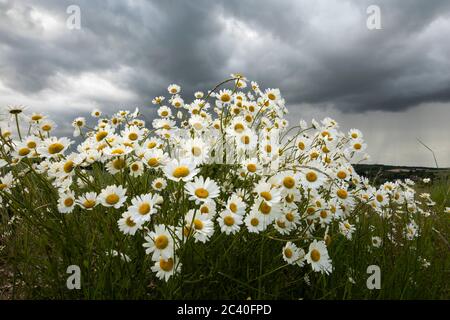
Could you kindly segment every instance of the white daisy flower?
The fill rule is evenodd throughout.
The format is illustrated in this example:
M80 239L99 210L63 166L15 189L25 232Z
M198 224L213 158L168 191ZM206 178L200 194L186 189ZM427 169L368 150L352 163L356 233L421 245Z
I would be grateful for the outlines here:
M173 238L167 226L160 224L159 225L155 225L154 230L149 233L145 238L146 241L143 245L146 250L146 254L152 254L152 261L159 261L160 258L166 260L174 257L175 243Z
M156 275L160 280L164 280L167 282L171 276L179 272L180 272L182 264L178 262L178 263L174 262L174 258L171 258L165 259L162 258L155 262L154 266L151 267L151 270L156 273Z
M311 266L314 271L328 274L332 272L332 267L331 260L329 257L325 242L321 241L313 240L313 242L309 245L309 249L306 255L306 260L308 264L311 264Z
M202 176L198 177L195 177L193 181L186 183L185 188L186 192L190 195L189 199L198 203L201 202L205 202L218 197L220 193L220 189L214 180L211 180L208 176L205 180Z
M131 212L127 211L122 214L122 218L118 220L117 225L118 223L119 230L123 232L125 234L133 235L137 232L136 231L140 229L142 225L143 224L134 220Z
M87 210L92 210L98 203L97 199L98 199L97 193L93 192L89 192L80 196L76 201L77 204L81 207Z
M226 233L227 235L232 234L238 233L240 229L240 225L244 222L242 220L242 216L233 213L227 210L225 210L220 214L218 218L218 222L220 226L222 232Z
M183 159L179 160L177 159L173 159L164 166L163 170L168 179L172 180L177 182L181 180L187 182L191 180L199 171L196 167L195 163L188 159Z
M64 137L60 138L52 137L46 139L41 143L37 149L37 152L43 157L50 158L54 158L64 154L64 153L67 149L73 142L71 141L67 138Z
M158 196L157 195L153 195L150 193L134 197L131 201L131 206L128 207L128 211L131 215L134 221L141 223L145 222L150 221L151 217L156 211L156 204Z
M99 199L102 205L106 207L113 207L117 209L123 206L123 205L127 198L126 193L127 189L123 188L120 184L119 186L114 185L110 185L101 191L99 195Z

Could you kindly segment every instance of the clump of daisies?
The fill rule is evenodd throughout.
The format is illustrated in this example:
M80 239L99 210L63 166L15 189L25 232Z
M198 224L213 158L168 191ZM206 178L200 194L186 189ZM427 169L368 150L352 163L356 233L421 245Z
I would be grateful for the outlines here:
M117 112L109 117L99 109L93 110L90 118L78 117L72 121L75 137L82 141L76 145L71 138L54 136L56 124L43 114L37 112L25 117L23 107L9 107L12 119L26 121L27 131L22 130L17 120L17 131L8 126L1 126L0 196L5 206L14 205L16 210L22 210L15 200L26 195L28 190L16 188L17 181L31 173L50 183L54 190L53 205L63 215L82 213L86 218L97 212L114 218L117 223L114 227L126 236L140 241L152 263L149 267L159 279L167 281L183 271L182 251L189 246L206 246L218 237L236 238L242 234L276 238L272 244L280 249L279 263L316 272L327 274L333 272L333 263L329 250L333 239L340 237L346 241L354 241L362 212L393 221L400 216L404 224L393 223L387 238L381 240L379 230L372 230L373 250L382 246L384 241L397 242L401 238L411 241L420 236L420 229L414 219L418 215L428 216L434 204L428 196L416 197L412 181L387 182L377 188L356 172L351 164L368 159L363 133L355 128L342 133L337 122L329 117L321 121L289 123L285 116L288 112L279 88L261 89L259 85L239 74L234 74L213 91L195 93L193 97L182 97L181 85L171 84L166 93L151 100L158 116L150 123L146 123L138 110Z

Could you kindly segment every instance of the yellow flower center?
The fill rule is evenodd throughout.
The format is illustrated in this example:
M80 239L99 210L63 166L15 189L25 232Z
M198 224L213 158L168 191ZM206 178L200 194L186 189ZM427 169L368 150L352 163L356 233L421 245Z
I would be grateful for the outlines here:
M285 222L283 221L277 220L276 222L278 227L284 229L286 226Z
M96 204L96 202L95 201L90 199L86 199L83 203L83 206L88 209L93 208Z
M292 258L293 253L291 249L290 248L286 248L284 251L284 255L287 256L285 257L289 259Z
M110 205L114 205L118 203L120 199L120 197L116 194L112 194L108 195L105 199L106 203Z
M55 154L59 153L64 149L64 145L60 143L53 143L48 146L48 152L51 154Z
M268 201L272 200L272 196L270 192L264 191L260 193L261 197L262 197L266 200Z
M348 197L348 193L347 191L343 189L339 189L337 192L337 196L342 199L346 199Z
M139 165L135 163L133 165L132 163L131 170L135 172L139 170Z
M180 166L180 167L175 168L172 174L175 178L180 178L187 177L190 173L190 171L188 167L184 166Z
M379 193L376 197L376 198L378 202L382 202L384 199L384 197L380 194Z
M209 195L209 194L208 190L207 190L203 188L199 188L195 190L195 195L198 197L203 199L208 197Z
M221 99L222 102L229 102L231 99L230 95L226 93L224 94L222 94Z
M253 173L256 172L257 168L255 164L249 164L248 163L247 168L248 171Z
M305 144L304 143L300 141L298 144L298 148L301 150L304 150L305 148Z
M309 182L313 182L317 181L318 177L316 173L312 171L311 171L306 174L306 180Z
M147 145L148 150L149 149L154 149L152 148L156 147L157 143L153 141L151 143L150 141Z
M169 260L160 259L160 260L159 264L161 269L164 271L169 272L173 269L174 263L172 258L167 259Z
M202 151L201 153L201 148L199 147L192 147L191 152L193 155L197 157L201 155Z
M230 226L234 225L235 221L233 217L231 216L226 216L224 219L224 224L228 226Z
M249 144L250 142L250 137L246 135L241 137L241 142L244 144Z
M47 125L43 125L42 128L43 131L50 131L52 129L51 125L45 124Z
M354 139L358 138L358 134L357 133L353 133L352 132L351 137Z
M231 212L236 213L238 209L238 207L236 203L231 203L229 207L230 211L233 211Z
M128 135L129 140L130 140L134 141L138 139L138 134L137 134L133 132Z
M243 132L245 128L243 124L239 123L237 123L236 125L235 123L234 130L238 133L239 133Z
M326 210L322 210L320 213L320 215L322 219L326 219L328 216L328 214Z
M74 203L74 199L72 198L66 198L64 201L64 205L67 207L71 207Z
M271 93L269 93L268 96L269 99L273 101L273 100L277 99L276 98L275 94Z
M132 217L128 217L125 222L127 225L127 226L132 227L133 227L137 224L130 218Z
M44 117L41 115L34 115L30 118L34 121L38 121L42 119Z
M311 255L311 260L315 262L319 261L321 256L319 251L315 249L314 248L311 252L310 257Z
M209 208L207 206L203 206L200 208L200 212L203 214L208 214L209 212Z
M259 224L259 220L257 218L253 218L250 220L250 224L254 227L257 227Z
M347 176L346 172L342 171L340 171L337 173L337 177L340 179L345 179Z
M32 141L30 141L27 143L27 147L31 149L32 149L36 148L37 144L36 146L36 142Z
M126 163L124 159L119 158L119 159L114 160L112 163L112 164L114 168L114 169L119 170L123 169L125 167Z
M268 215L266 214L270 214L272 208L266 203L268 202L263 201L262 202L259 208L260 212L263 212L261 213Z
M154 242L157 249L161 250L165 249L168 245L169 244L169 240L167 236L165 235L160 235L158 236L157 236Z
M359 150L363 147L362 146L360 143L356 143L355 145L354 143L354 149Z
M168 116L168 111L165 110L161 112L161 116L164 117Z
M64 164L63 169L65 173L69 173L73 170L74 166L74 162L70 160L68 161Z
M203 222L201 220L197 219L195 219L194 222L194 228L197 230L202 230L204 226Z
M285 216L286 218L289 222L293 222L294 220L294 216L292 212L288 212Z
M284 187L288 188L289 189L293 188L295 185L295 179L293 177L289 176L288 176L283 179L283 183Z
M163 186L161 182L159 182L159 181L155 183L155 188L158 189L162 188L162 186Z
M30 149L25 147L20 149L19 148L18 154L23 157L29 154L30 153Z
M110 153L116 155L123 154L124 152L124 150L119 148L115 149Z
M150 204L146 203L142 203L139 207L138 210L139 214L144 215L148 214L150 212L151 208Z
M150 158L147 162L148 165L152 167L155 167L159 165L159 161L158 158Z

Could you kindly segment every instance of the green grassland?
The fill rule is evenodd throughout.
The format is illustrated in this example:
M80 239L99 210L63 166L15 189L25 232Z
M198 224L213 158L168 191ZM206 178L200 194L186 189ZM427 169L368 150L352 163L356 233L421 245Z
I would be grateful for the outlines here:
M141 235L134 237L125 236L118 230L116 222L118 217L97 207L88 215L78 212L67 215L60 214L54 208L36 207L27 198L21 199L22 205L28 209L26 213L15 214L11 208L1 208L0 297L4 299L30 298L37 299L212 299L450 299L450 293L450 222L450 215L444 211L450 204L450 185L449 170L429 171L433 174L432 182L426 185L417 179L416 187L419 192L429 192L436 203L436 213L429 217L415 217L422 236L412 241L404 241L400 234L395 235L399 245L394 246L387 239L388 224L383 218L370 212L360 212L361 219L352 241L348 241L342 235L331 239L329 250L334 269L330 276L312 272L310 268L284 264L281 255L282 242L275 246L277 234L268 229L263 238L252 239L252 235L238 235L232 238L222 234L206 245L187 243L180 255L183 261L183 272L166 283L156 279L150 269L152 262L142 246L143 240ZM68 265L79 265L82 277L80 290L68 290L66 286L67 275L66 270ZM379 265L381 272L381 289L368 290L366 283L369 276L366 269L370 265ZM45 181L33 181L39 197L52 197L53 192ZM113 246L126 253L133 263L128 263L110 251ZM370 244L374 235L383 238L383 244L377 249ZM13 213L16 217L14 223L8 222ZM429 262L429 266L424 265L423 259Z

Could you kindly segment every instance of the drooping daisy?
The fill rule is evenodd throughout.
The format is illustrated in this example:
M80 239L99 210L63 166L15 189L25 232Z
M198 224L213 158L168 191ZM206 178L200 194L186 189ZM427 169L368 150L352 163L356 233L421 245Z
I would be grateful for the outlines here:
M113 207L117 209L123 206L123 205L127 198L126 193L127 189L123 188L120 184L119 186L114 185L110 185L103 189L99 195L99 199L102 205L106 207Z
M151 267L151 270L156 273L156 276L161 280L165 280L166 282L168 281L170 277L179 272L180 272L182 264L179 262L175 262L176 258L172 258L164 259L162 258L158 260L160 261L155 261L155 265Z
M246 207L246 203L243 201L241 197L236 194L232 194L228 200L227 201L226 205L226 209L236 214L243 216L245 213Z
M219 215L218 219L217 219L220 226L222 232L226 233L228 235L237 233L240 229L240 225L242 224L243 220L242 221L242 216L235 214L227 210L225 210Z
M144 157L145 162L148 167L153 168L157 168L162 166L166 164L168 160L168 156L163 150L159 149L150 149L145 152Z
M189 157L197 164L201 164L205 162L208 158L209 147L203 139L197 138L193 138L195 139L191 139L187 140L183 146L183 149L187 157Z
M122 214L121 220L120 218L117 223L120 231L121 231L125 234L133 235L137 232L136 231L140 229L142 225L142 223L134 220L131 211L127 211Z
M209 200L211 201L207 201L200 204L199 210L200 214L204 215L210 218L212 218L215 216L216 212L216 204L214 200Z
M303 253L303 257L301 256L301 252L299 248L293 243L289 241L286 244L283 248L282 253L283 259L286 263L291 264L296 264L300 265L304 262L303 261L299 261L304 257L304 251Z
M129 165L130 175L134 177L137 177L142 175L144 171L144 166L143 162L139 160L140 161L135 161L133 162Z
M49 120L43 120L43 121L39 123L39 126L40 130L46 133L49 133L57 127L57 126L53 121Z
M124 157L116 157L114 158L106 164L106 168L109 173L113 175L114 175L121 172L126 169L127 163Z
M381 247L382 243L382 239L381 238L377 236L373 236L371 240L372 240L372 245L376 248L377 248Z
M166 164L163 170L168 179L172 180L177 182L181 180L185 182L189 181L200 171L196 167L195 163L188 159L173 159Z
M340 221L339 226L340 232L349 240L353 239L352 238L353 233L356 229L355 226L352 225L346 220L341 222Z
M80 196L76 201L77 204L81 207L87 210L92 210L98 203L97 199L99 198L95 192L89 192Z
M201 202L205 202L218 197L220 193L220 190L216 182L208 177L205 179L201 176L196 178L195 176L194 181L189 182L185 185L185 189L187 193L191 195L189 199L198 203Z
M214 232L214 225L212 221L208 216L201 213L193 209L188 211L185 217L185 228L187 228L194 231L193 236L196 242L198 241L204 243L208 241Z
M74 128L73 136L76 137L78 137L81 133L82 128L85 126L86 122L86 121L84 117L77 117L77 118L73 120L72 125Z
M268 182L261 181L255 186L254 191L257 195L258 199L262 199L271 206L271 205L280 203L281 198L281 194L279 189L277 188L273 188L272 184Z
M267 202L264 200L259 200L254 202L254 204L251 209L251 212L254 212L260 214L265 225L264 228L265 226L270 224L277 218L282 214L280 208L279 209L279 204L275 203L271 205Z
M8 173L1 177L0 178L0 191L10 191L11 189L14 185L14 177L11 172L8 172Z
M309 249L306 255L306 259L307 263L311 264L311 266L314 271L328 274L332 272L332 267L331 260L328 253L325 242L321 241L313 240L313 242L309 245Z
M64 153L67 149L72 143L68 138L63 137L61 138L52 137L44 140L41 145L37 148L38 153L43 157L54 158L64 154Z
M173 258L174 254L174 240L167 226L160 224L159 225L155 225L154 230L149 233L145 238L146 241L143 245L146 250L146 254L152 254L152 261L159 261L159 259L166 259Z
M134 221L141 223L148 221L150 221L151 217L156 211L156 204L158 196L154 195L150 194L146 194L134 197L131 201L131 205L128 209Z

